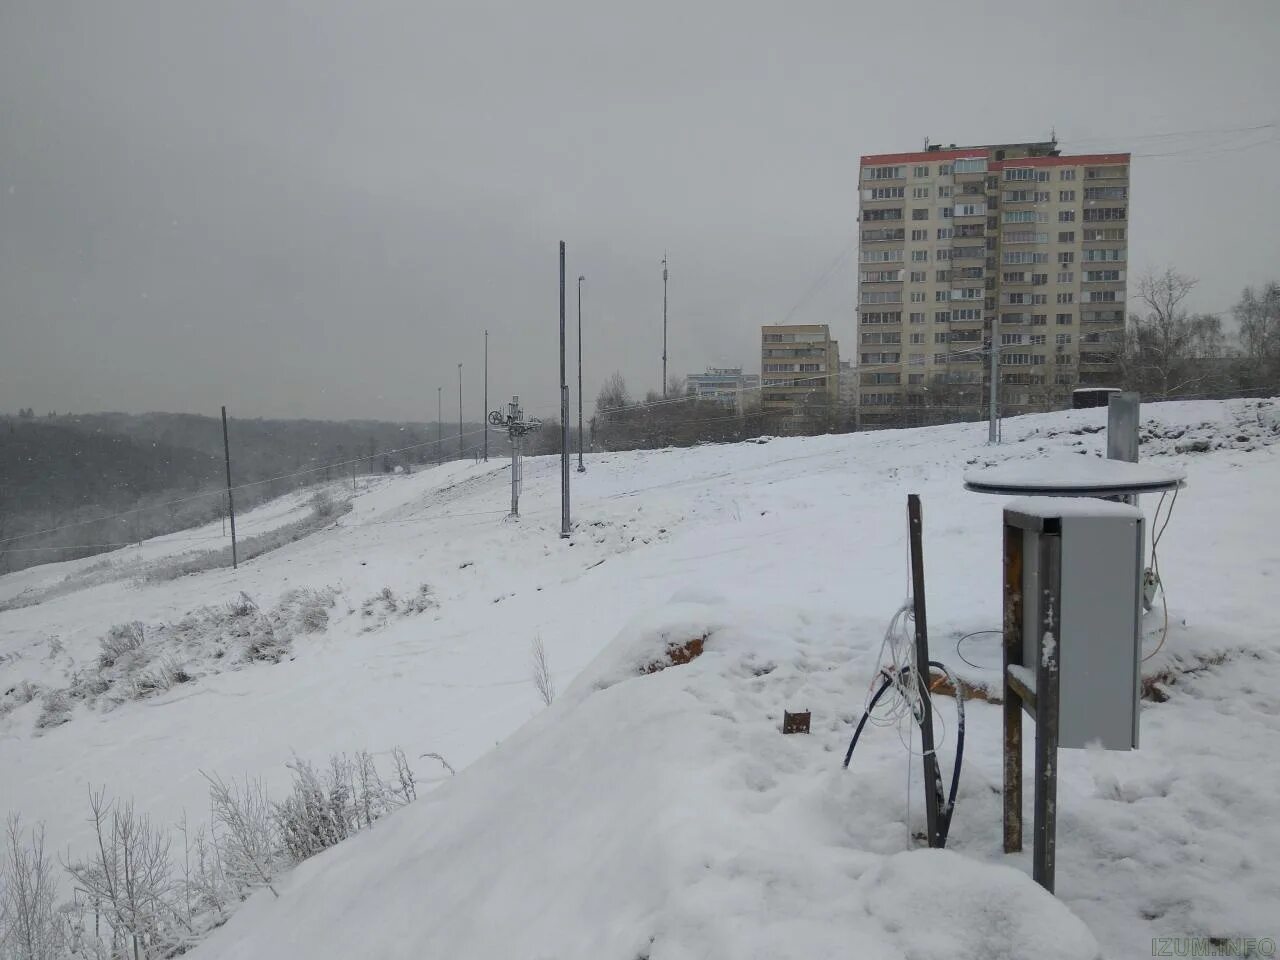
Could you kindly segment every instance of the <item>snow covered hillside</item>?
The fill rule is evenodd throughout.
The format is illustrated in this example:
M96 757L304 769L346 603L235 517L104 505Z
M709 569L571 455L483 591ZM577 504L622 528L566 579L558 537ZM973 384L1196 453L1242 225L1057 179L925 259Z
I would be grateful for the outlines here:
M964 492L960 475L973 464L1102 450L1105 411L1079 411L1009 420L1001 447L987 448L983 424L595 456L574 480L574 537L559 540L558 459L526 461L522 520L508 522L506 464L454 464L376 483L329 527L240 567L139 586L129 578L94 582L0 614L0 807L47 821L51 848L83 848L88 786L104 786L166 822L208 809L202 769L285 784L288 757L403 746L411 758L439 751L461 772L418 801L285 877L278 900L258 894L196 953L207 957L589 957L1042 956L1147 955L1152 936L1271 936L1280 889L1280 830L1271 816L1280 782L1280 637L1271 597L1280 572L1275 491L1280 489L1280 404L1246 400L1145 406L1143 456L1181 465L1189 474L1159 552L1169 605L1168 639L1143 670L1152 680L1137 753L1063 752L1059 792L1057 902L1030 883L1028 855L1004 857L1000 843L1000 708L971 701L965 766L948 852L904 851L924 821L919 776L895 729L869 729L848 772L839 763L866 698L885 626L907 592L905 494L922 494L932 653L978 685L995 677L997 638L960 636L1000 625L999 499ZM111 627L142 623L141 655L181 668L184 680L152 689L100 665ZM279 619L282 641L269 658L233 617L242 596ZM545 710L530 680L529 648L541 636L562 695ZM60 564L0 578L0 601L63 580ZM704 637L704 654L689 663L646 674L669 646ZM809 737L778 734L783 709L813 711ZM39 725L48 696L82 682L56 724ZM1162 634L1159 608L1147 625L1151 648ZM954 745L949 727L939 748L947 765Z

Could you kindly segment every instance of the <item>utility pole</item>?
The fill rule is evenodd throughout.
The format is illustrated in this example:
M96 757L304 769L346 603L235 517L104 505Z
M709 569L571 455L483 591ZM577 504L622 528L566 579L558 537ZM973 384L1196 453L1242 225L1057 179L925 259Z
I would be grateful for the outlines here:
M583 389L582 366L582 285L585 278L581 274L578 278L578 392L578 425L579 429L578 446L578 472L586 472L583 457Z
M437 463L443 462L442 425L442 387L438 386L437 434Z
M667 384L668 378L667 374L668 346L667 334L668 326L668 296L667 292L668 282L668 266L667 255L664 250L664 256L662 260L663 272L663 316L662 393L664 400L667 396L668 388Z
M484 381L483 393L484 393L482 410L487 411L488 357L488 332L486 328L484 332ZM486 463L488 460L488 431L486 427L483 436L483 458Z
M224 453L226 472L227 497L231 531L231 542L233 565L233 570L238 568L236 533L229 450L229 441L226 408L224 404L221 409L222 423L224 439Z
M523 420L523 412L520 408L518 395L512 397L505 419L500 411L490 411L487 416L488 425L497 426L506 426L511 446L511 508L510 517L519 519L519 498L522 476L522 451L523 437L529 432L538 428L541 424L541 420L534 418L528 421Z
M566 333L565 242L560 240L559 251L559 314L560 336L560 396L562 442L561 457L562 503L562 521L560 538L570 537L570 492L569 487L570 465L569 418L569 403L566 370Z
M463 364L458 362L458 391L459 413L458 446L458 451L459 459L464 458L463 439L463 412L462 389L462 372Z

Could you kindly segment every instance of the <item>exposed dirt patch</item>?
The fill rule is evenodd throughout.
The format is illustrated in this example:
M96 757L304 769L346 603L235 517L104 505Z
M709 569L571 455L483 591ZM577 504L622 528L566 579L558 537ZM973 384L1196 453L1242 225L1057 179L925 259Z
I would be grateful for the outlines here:
M704 650L704 644L710 634L704 634L689 640L682 644L674 641L669 643L662 658L651 662L643 667L641 672L646 675L658 672L672 666L687 664L702 654Z

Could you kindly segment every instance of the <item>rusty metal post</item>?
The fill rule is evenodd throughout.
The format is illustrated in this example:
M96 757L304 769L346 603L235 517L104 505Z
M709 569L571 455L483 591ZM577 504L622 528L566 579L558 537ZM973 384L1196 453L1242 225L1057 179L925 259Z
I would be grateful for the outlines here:
M1023 837L1022 806L1022 701L1009 682L1009 666L1021 663L1023 640L1023 531L1018 527L1004 525L1004 608L1003 641L1003 837L1005 853L1021 852Z
M1040 539L1040 613L1036 695L1033 879L1052 894L1055 881L1057 777L1059 730L1059 666L1061 603L1061 532L1046 529Z
M922 542L922 522L920 498L917 494L909 494L908 499L909 530L915 635L916 667L916 680L920 686L922 697L921 737L924 769L926 822L928 846L932 848L943 846L939 828L939 811L942 788L933 736L932 708L929 690L929 659Z

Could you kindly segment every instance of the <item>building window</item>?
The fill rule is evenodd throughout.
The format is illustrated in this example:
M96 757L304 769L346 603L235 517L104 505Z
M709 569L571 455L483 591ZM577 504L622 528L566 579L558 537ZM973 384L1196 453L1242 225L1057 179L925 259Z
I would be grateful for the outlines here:
M935 302L947 302L950 298L950 290L939 290L935 292Z
M1105 200L1123 200L1127 199L1127 187L1123 186L1115 186L1111 187L1087 187L1085 190L1085 199L1088 201Z
M913 242L923 241L927 241L928 237L928 229L913 229L911 233L911 238Z
M861 323L870 325L885 324L896 324L901 322L901 311L892 311L890 312L875 312L863 313L861 316Z
M861 282L866 283L897 282L901 282L903 270L881 270L879 271L862 271L860 275Z
M875 249L863 252L861 259L863 263L886 262L900 262L903 258L903 251L899 248L897 249Z
M1022 271L1004 272L1002 275L1002 282L1007 283L1026 283L1026 273Z
M1072 181L1076 180L1076 170L1073 168L1062 168L1059 172L1059 179L1065 181Z
M1119 262L1125 260L1125 250L1116 248L1118 249L1088 249L1084 251L1083 259L1088 262Z
M890 291L874 291L862 293L861 298L863 304L875 304L898 303L902 303L902 295L900 290L894 290Z
M929 213L928 208L912 208L912 221L921 221L929 219Z
M935 345L948 343L948 333L945 331L940 331L934 333L934 341Z
M1062 203L1074 202L1076 198L1075 190L1059 190L1059 202Z
M1042 293L1032 293L1030 300L1031 305L1043 305L1047 304L1047 295Z
M930 188L927 186L917 186L913 188L913 199L928 199L930 195Z
M922 384L924 379L924 374L917 373L908 375L908 385L915 385Z
M1074 222L1076 218L1075 217L1075 210L1062 210L1058 212L1058 222L1063 223Z
M950 322L952 315L951 311L935 311L933 317L935 323L941 323Z
M908 365L921 366L925 364L925 355L922 351L917 353L910 353L908 357Z
M1006 181L1033 181L1037 179L1037 170L1033 167L1006 167L1003 172L1003 179Z
M1066 265L1074 262L1074 252L1068 251L1062 251L1057 254L1057 261L1059 264Z
M877 228L862 231L861 238L865 242L903 241L904 236L904 228Z
M952 316L956 321L975 321L981 319L981 310L976 308L963 308L953 311Z
M941 207L939 210L939 214L942 219L951 219L953 211L952 207Z
M936 239L941 240L952 239L954 235L954 227L945 227L943 228L938 228L936 232Z
M920 166L915 166L913 170L913 176L918 179L929 177L929 172L930 168L926 165L922 165Z
M1127 207L1096 207L1084 209L1083 220L1087 222L1119 221L1127 219Z
M940 248L935 251L935 260L942 262L949 261L952 259L952 250L949 248Z
M1057 294L1056 302L1059 304L1069 304L1074 302L1074 293L1070 292Z
M1075 237L1074 231L1067 231L1063 232L1059 232L1057 236L1057 243L1074 243Z
M912 262L928 262L928 250L913 250L911 255Z
M910 333L909 342L914 345L923 345L925 341L925 336L923 332Z
M1059 333L1055 335L1055 343L1061 345L1070 344L1072 341L1072 335L1069 333Z
M1047 325L1047 314L1031 314L1029 321L1032 326L1042 326Z
M944 269L935 271L935 282L950 282L951 271L948 269Z
M1085 302L1117 302L1117 291L1090 291L1085 294Z
M910 282L925 282L926 276L926 271L910 271Z
M1031 283L1034 285L1046 285L1048 282L1048 274L1044 273L1033 273L1031 276Z
M940 198L949 198L953 196L953 187L949 185L941 185L938 187L937 196Z
M1121 271L1113 269L1105 270L1089 270L1085 271L1085 282L1119 282L1123 280L1123 275Z
M895 199L904 199L905 193L905 187L897 186L899 187L875 187L864 191L864 197L868 200L873 201Z
M1057 275L1057 283L1061 284L1066 283L1074 283L1074 271L1060 271Z
M1033 334L1029 336L1029 341L1030 345L1045 345L1047 335L1043 334Z
M952 164L948 163L943 163L939 165L938 172L938 176L950 176L952 173Z
M910 295L910 302L915 303L921 303L925 302L925 295L923 291L913 291Z
M954 172L957 174L976 173L985 173L987 168L987 161L985 157L979 158L967 158L954 161Z
M925 312L910 312L909 322L912 324L923 324L925 321Z
M962 203L956 204L953 210L953 215L959 217L986 216L986 207L985 203ZM944 218L948 215L943 213Z
M1096 228L1094 229L1085 229L1083 238L1085 242L1108 241L1121 241L1125 240L1125 228Z
M864 180L872 180L901 179L903 167L899 166L879 166L863 168Z
M1057 325L1070 325L1072 321L1072 314L1068 313L1058 313L1056 316L1056 321Z

